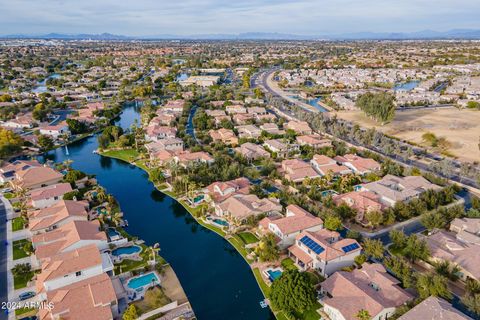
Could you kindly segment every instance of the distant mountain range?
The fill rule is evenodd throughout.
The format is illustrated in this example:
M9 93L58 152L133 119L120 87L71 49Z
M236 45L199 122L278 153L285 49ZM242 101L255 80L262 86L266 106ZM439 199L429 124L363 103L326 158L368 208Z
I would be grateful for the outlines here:
M254 32L235 34L207 34L185 35L163 34L147 36L133 36L117 35L108 33L96 34L70 34L52 33L39 35L27 34L15 34L0 36L0 38L15 39L48 39L71 40L405 40L428 39L428 40L455 39L480 40L480 30L472 29L455 29L441 32L438 31L428 30L406 33L366 32L337 34L315 35L302 35L279 33L274 33Z

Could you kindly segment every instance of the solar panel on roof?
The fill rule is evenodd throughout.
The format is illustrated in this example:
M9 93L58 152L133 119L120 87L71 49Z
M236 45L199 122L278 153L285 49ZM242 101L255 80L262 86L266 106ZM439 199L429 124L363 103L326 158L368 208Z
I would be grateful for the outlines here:
M301 238L300 241L302 243L310 249L317 254L318 254L322 253L325 249L307 236L305 236Z
M348 253L349 252L357 249L361 247L357 244L359 243L355 243L342 247L342 250L346 253Z

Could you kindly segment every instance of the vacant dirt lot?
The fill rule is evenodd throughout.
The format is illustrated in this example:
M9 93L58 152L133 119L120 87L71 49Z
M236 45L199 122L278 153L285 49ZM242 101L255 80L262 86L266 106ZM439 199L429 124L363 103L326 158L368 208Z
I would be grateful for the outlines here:
M356 122L363 127L375 127L385 133L410 141L423 145L422 134L428 131L433 133L438 137L445 137L453 145L449 150L450 152L461 159L471 161L480 161L480 152L478 147L480 135L480 111L464 110L459 110L455 108L447 109L438 109L397 111L394 121L382 127L374 121L364 116L363 112L359 111L343 111L337 112L338 117L344 119Z

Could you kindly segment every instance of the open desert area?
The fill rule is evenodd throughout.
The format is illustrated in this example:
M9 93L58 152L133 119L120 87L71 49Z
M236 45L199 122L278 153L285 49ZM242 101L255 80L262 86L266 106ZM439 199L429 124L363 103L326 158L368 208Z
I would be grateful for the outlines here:
M479 138L480 140L480 111L469 110L453 108L444 108L440 109L429 109L397 111L393 122L381 127L378 123L371 119L366 117L362 111L343 111L337 112L338 117L346 120L353 121L364 127L374 127L387 134L412 142L423 145L422 135L426 132L432 132L438 137L445 137L452 145L449 152L460 159L471 161L480 161Z

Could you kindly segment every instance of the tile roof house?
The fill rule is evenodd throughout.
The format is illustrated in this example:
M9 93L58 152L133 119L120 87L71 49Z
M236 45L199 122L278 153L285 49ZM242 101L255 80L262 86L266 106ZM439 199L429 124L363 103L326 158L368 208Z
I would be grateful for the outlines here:
M381 165L376 161L372 159L368 158L363 158L359 156L352 154L346 154L343 156L336 156L334 159L339 163L349 168L354 172L361 175L374 171L378 171L381 169Z
M86 209L88 208L88 202L84 201L60 200L52 206L38 210L29 213L29 230L34 234L50 231L59 227L73 220L88 220L88 213Z
M47 302L53 305L53 309L41 308L38 315L40 320L49 320L62 319L81 320L85 319L92 320L111 320L119 316L117 297L111 280L107 274L102 274L69 285L58 289L47 292Z
M311 135L305 135L297 136L296 139L297 143L302 146L305 145L310 146L316 149L321 148L328 147L332 147L332 143L331 140L325 139L320 136L320 135L313 134Z
M152 143L145 144L145 147L149 153L163 150L172 151L183 151L184 145L183 141L179 138L165 138L167 139L162 139L155 142L150 142Z
M285 130L283 130L279 129L278 125L274 123L265 123L261 125L260 124L260 129L270 134L277 135L281 135L285 134Z
M442 230L426 237L425 238L426 241L431 253L431 259L435 261L449 261L457 265L461 268L461 278L464 279L471 278L476 280L480 280L480 257L478 253L480 249L480 245L464 241L458 238L454 233Z
M57 139L62 135L70 135L70 132L68 124L64 121L63 121L59 123L54 125L49 125L41 126L40 125L39 130L41 134L50 136L55 139Z
M233 131L228 129L222 128L221 128L217 130L210 130L209 133L210 136L214 142L219 141L220 141L227 145L231 145L234 146L238 144L238 139Z
M380 200L380 196L372 192L368 191L360 191L358 192L355 191L347 193L333 196L333 201L336 205L345 204L356 211L356 221L362 224L366 224L365 217L366 213L375 211L379 212L383 211L386 207Z
M277 154L278 157L282 157L283 158L287 157L290 152L293 152L298 150L299 149L298 145L294 144L288 144L283 142L279 139L269 139L264 142L264 146L266 147L271 151Z
M261 130L255 126L253 125L245 125L241 126L236 126L235 129L237 130L239 138L257 138L261 136Z
M285 217L280 215L276 216L266 217L259 222L259 232L262 234L270 232L276 235L275 236L279 239L278 246L283 249L294 244L296 235L303 231L317 231L323 229L323 220L314 216L307 211L296 205L289 205L286 209L286 213Z
M270 158L270 153L268 152L261 146L253 143L248 142L243 144L236 148L235 147L235 151L239 153L249 161L254 160L261 158Z
M303 121L290 121L284 125L285 130L286 129L290 129L294 131L298 134L303 135L308 135L312 134L312 130L307 122Z
M314 155L311 161L310 161L312 165L317 172L323 176L329 173L333 175L339 175L350 174L351 170L345 166L336 164L338 163L333 159L324 155Z
M433 296L430 296L407 312L398 318L398 320L464 320L473 320L472 318L464 314L458 310L453 307L451 303L441 298Z
M396 202L404 202L416 198L421 194L430 189L437 190L441 188L420 176L415 176L399 177L391 175L386 175L380 180L361 185L363 190L371 191L381 196L381 201L388 206L394 206Z
M288 249L290 258L291 256L297 265L302 270L315 269L323 276L328 276L336 271L354 264L354 258L361 253L362 248L358 242L354 239L347 238L341 239L339 233L325 229L322 229L314 232L308 231L304 231L297 235L295 239L295 243Z
M15 173L15 178L10 182L13 188L17 189L33 189L43 187L54 184L59 183L63 178L62 174L48 167L31 167L21 171Z
M455 218L450 224L450 230L456 233L456 238L464 242L475 244L480 244L480 219L476 218Z
M0 183L4 183L10 181L14 179L17 172L24 171L32 167L39 167L42 165L35 160L30 161L22 160L15 160L17 161L3 165L0 169Z
M242 105L237 104L235 105L230 105L225 108L227 113L232 114L245 114L247 113L247 109Z
M332 319L341 320L358 320L357 315L360 310L367 310L373 320L386 319L394 313L396 308L403 305L414 298L399 286L400 282L389 274L381 264L364 264L361 269L355 269L351 272L341 271L335 273L323 282L321 285L322 292L327 296L321 301L324 306L324 312Z
M272 212L278 212L282 210L282 207L277 199L268 199L270 198L259 199L256 195L250 194L242 194L236 193L223 201L215 204L215 213L219 216L228 218L234 221L241 222L252 216L257 216L263 214L268 214Z
M39 188L32 190L29 194L31 201L31 205L36 209L40 209L48 207L60 201L66 193L71 192L72 190L70 183L57 183L59 184L50 185L45 187Z
M222 182L215 182L211 184L206 188L209 198L215 202L220 202L224 200L228 197L236 193L240 193L247 194L249 193L250 182L246 177L241 177L236 179L228 181Z
M314 170L310 164L304 161L297 159L291 159L287 160L283 160L281 164L281 169L283 172L286 179L295 182L301 182L307 178L311 179L320 177L320 175Z
M36 284L37 294L43 293L46 299L45 293L88 278L94 276L113 271L113 263L108 253L101 254L95 245L92 244L87 246L79 248L75 250L53 256L44 260L41 267L41 272L37 276Z
M173 160L183 167L187 167L193 165L201 163L211 164L214 162L214 158L209 154L207 152L201 151L197 152L183 151L185 152L177 153L173 158Z
M149 124L146 128L145 133L145 139L148 141L157 141L163 139L171 138L175 138L177 133L177 129L173 127L167 126L161 126L153 124Z
M100 231L100 225L97 219L93 221L72 221L53 231L42 234L39 234L32 237L32 243L35 249L35 258L39 261L43 261L56 255L74 250L90 244L96 245L99 250L104 250L108 248L108 241L105 232Z

